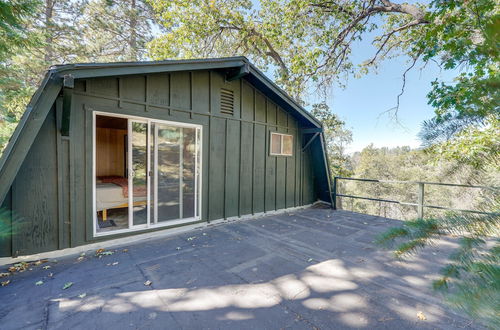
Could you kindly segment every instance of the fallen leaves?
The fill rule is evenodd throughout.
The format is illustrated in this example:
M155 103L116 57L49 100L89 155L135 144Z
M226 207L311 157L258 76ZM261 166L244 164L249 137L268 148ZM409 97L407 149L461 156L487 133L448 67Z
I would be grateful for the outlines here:
M41 259L33 263L34 266L37 266L41 264L49 262L48 261L48 259Z
M65 283L65 284L62 289L65 290L69 288L73 285L73 282L69 282Z
M191 241L197 238L196 236L191 236L193 237L189 237L188 236L187 241Z
M16 263L12 265L7 269L10 273L23 272L27 270L32 270L34 269L29 267L32 266L38 266L45 263L49 262L49 260L47 259L42 259L32 262L22 262ZM4 277L9 275L9 273L4 273L0 273L0 277ZM48 269L46 267L51 267L49 266L44 266L44 269Z
M119 264L119 262L115 262L106 264L108 266L115 266Z
M145 287L146 286L149 286L153 283L149 280L148 280L144 282Z
M114 251L106 251L106 250L101 248L101 249L96 250L96 256L100 258L104 257L102 256L107 256L115 254L114 253Z
M422 321L426 320L427 319L423 312L421 311L420 310L417 314L417 318Z
M49 269L52 267L49 265L47 265L42 268L45 270Z
M21 262L13 265L8 268L8 271L12 273L17 272L23 272L29 268L30 264L31 263L25 262Z
M37 281L35 284L36 286L40 286L44 284L45 283L41 280Z
M87 294L85 293L83 293L77 296L82 299L86 297Z
M10 280L6 280L8 281L4 281L0 282L1 286L4 287L2 286L7 286L10 282Z

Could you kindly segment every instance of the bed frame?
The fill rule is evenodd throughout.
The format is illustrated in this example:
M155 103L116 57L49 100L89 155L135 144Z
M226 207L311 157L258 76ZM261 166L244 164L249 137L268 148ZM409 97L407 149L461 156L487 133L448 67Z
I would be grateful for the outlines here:
M129 203L125 203L120 205L119 205L105 209L102 210L102 220L105 221L107 220L107 210L112 209L114 209L125 208L129 206ZM147 200L143 200L145 201L137 201L133 203L133 206L140 206L145 205L147 204Z

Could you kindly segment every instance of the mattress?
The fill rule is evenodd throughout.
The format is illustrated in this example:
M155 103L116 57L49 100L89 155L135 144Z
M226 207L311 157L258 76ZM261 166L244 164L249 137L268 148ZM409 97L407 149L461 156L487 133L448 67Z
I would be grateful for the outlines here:
M99 211L116 207L125 204L129 203L128 197L124 197L122 187L112 183L97 183L96 186L96 210ZM146 196L140 197L134 197L134 202L144 201L148 200Z

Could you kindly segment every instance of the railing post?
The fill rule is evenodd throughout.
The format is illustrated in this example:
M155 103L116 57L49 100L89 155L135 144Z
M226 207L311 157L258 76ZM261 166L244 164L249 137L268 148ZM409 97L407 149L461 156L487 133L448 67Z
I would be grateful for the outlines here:
M419 182L418 185L419 189L418 190L418 211L417 209L418 214L418 218L422 219L424 216L424 184L423 182Z
M333 182L333 210L337 210L337 183L338 177L335 176Z

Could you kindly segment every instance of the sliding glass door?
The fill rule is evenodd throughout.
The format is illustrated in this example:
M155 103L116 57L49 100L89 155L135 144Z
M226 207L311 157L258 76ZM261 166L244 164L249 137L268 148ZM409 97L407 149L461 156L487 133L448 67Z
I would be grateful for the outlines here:
M177 219L195 218L197 215L197 197L195 198L198 184L197 177L199 170L197 166L199 159L199 153L198 128L182 127L177 127L169 124L159 123L154 123L154 139L155 143L154 152L155 156L154 187L152 194L154 197L154 222L159 223Z
M116 126L125 120L122 135L126 142L122 144L120 156L120 147L106 147L116 140L95 139L94 149L104 150L98 154L100 162L93 161L96 168L95 188L95 222L96 234L102 234L186 222L199 219L201 180L201 127L197 125L189 125L178 123L153 120L144 118L107 115L99 115L96 121ZM115 150L116 156L110 164L104 156L108 150ZM107 170L119 162L120 157L126 160L114 171ZM122 120L117 124L116 119ZM110 131L116 128L110 127ZM125 175L119 175L120 171ZM108 176L98 174L103 173Z

